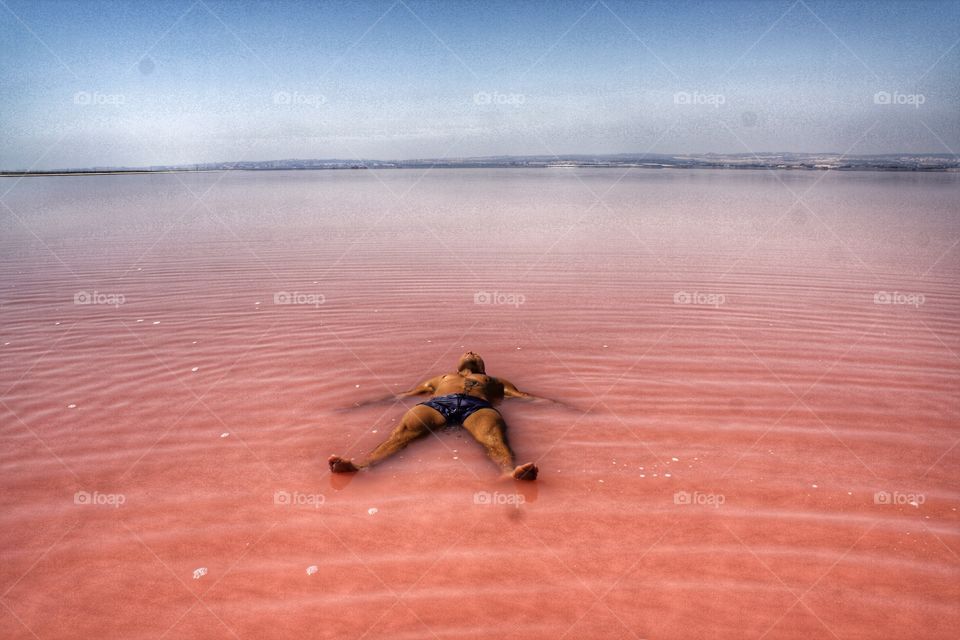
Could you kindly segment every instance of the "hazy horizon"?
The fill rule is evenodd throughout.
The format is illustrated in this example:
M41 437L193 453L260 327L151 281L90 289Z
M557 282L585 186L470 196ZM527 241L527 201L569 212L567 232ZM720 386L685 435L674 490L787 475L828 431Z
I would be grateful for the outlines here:
M556 155L757 153L952 154L960 147L960 4L952 2L824 2L646 3L596 2L474 5L400 0L339 5L227 3L202 0L135 6L114 2L32 2L0 1L1 170L158 166L281 159L404 159Z
M146 170L166 167L187 169L193 166L222 165L255 163L261 164L287 162L376 163L410 163L435 161L448 162L467 161L500 158L507 160L554 158L558 161L574 158L614 158L624 156L677 158L681 157L702 158L711 156L724 157L756 157L761 160L764 156L778 156L821 157L840 156L851 159L873 157L957 157L952 153L920 152L911 153L897 152L874 154L845 154L835 151L810 152L804 151L787 152L779 151L759 150L754 152L744 152L672 153L668 152L648 153L637 153L625 152L613 154L594 154L585 152L546 154L531 154L480 156L463 156L392 158L337 158L333 157L317 158L245 158L196 162L172 163L160 163L148 165L100 165L61 167L40 170L35 168L29 171L40 172L114 170ZM0 167L0 172L12 173L29 172L23 167Z

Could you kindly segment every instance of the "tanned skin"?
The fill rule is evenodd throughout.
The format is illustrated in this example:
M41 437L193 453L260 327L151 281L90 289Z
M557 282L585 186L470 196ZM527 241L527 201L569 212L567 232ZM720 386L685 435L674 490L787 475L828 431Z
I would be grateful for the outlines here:
M456 372L434 377L396 396L400 398L421 395L436 397L452 394L464 394L485 400L496 406L505 398L539 399L531 394L521 391L512 383L502 378L495 378L486 374L484 362L478 354L468 351L460 357ZM363 460L358 463L333 454L327 461L333 473L349 473L372 467L405 448L408 444L432 431L446 427L447 421L439 411L424 405L416 405L407 411L394 431ZM535 480L538 474L538 467L532 461L518 466L505 437L506 424L498 411L488 408L482 408L471 414L461 425L484 447L488 457L501 469L504 477L522 480Z

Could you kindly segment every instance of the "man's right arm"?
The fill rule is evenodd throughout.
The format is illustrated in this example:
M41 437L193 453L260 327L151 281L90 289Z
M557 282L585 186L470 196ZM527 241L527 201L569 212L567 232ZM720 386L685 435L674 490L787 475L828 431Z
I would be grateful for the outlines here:
M433 393L436 389L442 376L438 376L425 381L406 391L398 394L398 397L407 397Z

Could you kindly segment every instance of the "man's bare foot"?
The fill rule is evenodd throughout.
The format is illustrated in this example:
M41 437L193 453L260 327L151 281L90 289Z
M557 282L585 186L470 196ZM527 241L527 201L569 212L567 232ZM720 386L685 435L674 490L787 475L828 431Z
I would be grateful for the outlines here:
M531 481L536 480L538 473L538 469L533 462L530 462L516 467L511 474L514 479Z
M336 455L332 455L328 458L328 462L331 472L336 473L349 473L356 472L360 470L353 462Z

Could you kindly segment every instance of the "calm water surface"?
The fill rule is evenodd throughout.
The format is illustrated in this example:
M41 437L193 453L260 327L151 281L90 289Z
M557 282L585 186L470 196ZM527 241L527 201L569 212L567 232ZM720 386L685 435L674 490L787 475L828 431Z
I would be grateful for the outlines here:
M960 212L957 175L740 171L570 170L435 170L225 173L0 179L0 294L1 636L15 638L509 637L768 638L954 637L960 621L960 519L957 514L960 423ZM570 405L504 404L518 458L539 463L542 477L533 488L499 484L478 446L456 429L414 444L402 457L351 481L330 477L323 462L330 453L363 454L385 436L411 401L364 404L450 369L464 348L483 354L492 373Z

